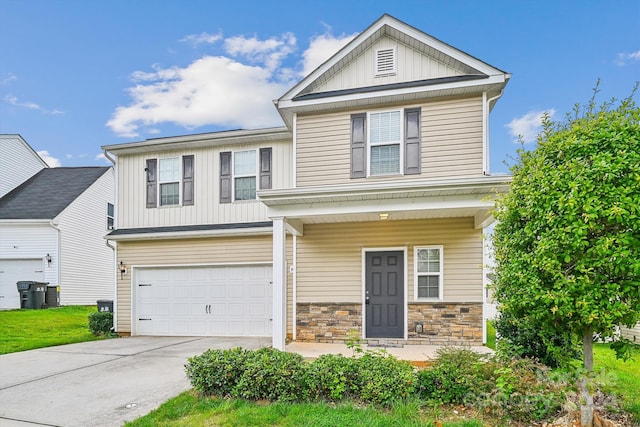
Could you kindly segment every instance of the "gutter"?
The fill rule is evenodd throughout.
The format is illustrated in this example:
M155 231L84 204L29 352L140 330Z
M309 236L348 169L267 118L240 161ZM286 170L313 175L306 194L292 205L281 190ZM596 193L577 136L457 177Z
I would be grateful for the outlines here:
M62 265L61 258L61 231L59 227L55 225L53 219L49 221L49 225L57 231L57 261L56 278L57 286L61 286L61 269Z
M113 305L113 324L110 332L117 332L117 294L118 296L117 289L117 246L114 244L105 236L105 245L113 250L113 257L112 261L113 269L114 296ZM103 153L106 159L107 159L113 164L114 172L114 185L115 189L114 194L114 214L117 212L117 206L115 203L118 199L118 182L117 165L116 161L109 153L108 149L103 149ZM114 215L114 229L117 225L116 222L118 216Z

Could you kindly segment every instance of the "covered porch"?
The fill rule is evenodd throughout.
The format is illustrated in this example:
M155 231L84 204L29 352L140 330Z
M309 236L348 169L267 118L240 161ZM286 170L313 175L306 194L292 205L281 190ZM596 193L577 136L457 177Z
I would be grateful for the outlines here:
M298 323L303 320L302 310L321 312L334 309L338 315L352 315L353 327L372 343L372 335L366 332L365 314L368 302L368 292L365 286L365 255L371 251L397 253L403 266L396 272L402 276L401 319L403 332L395 336L397 344L460 344L460 340L453 342L432 340L437 334L424 335L419 317L423 315L423 308L446 310L454 309L463 316L477 315L477 304L481 313L483 293L482 256L482 230L493 221L491 210L494 205L493 196L507 190L509 176L484 176L442 180L423 180L260 191L259 198L268 207L268 215L273 222L273 347L284 349L288 331L292 341L316 341L309 344L333 343L340 346L339 340L319 337L317 328L310 337ZM446 253L445 260L451 267L448 290L442 296L442 286L436 298L420 300L414 278L414 259L422 246L435 246ZM472 279L455 277L454 268L463 269L465 264L473 264ZM427 345L423 350L417 347L411 351L432 354L437 346ZM287 248L287 234L292 234L291 247ZM464 290L473 289L473 295L467 298ZM287 252L292 253L292 263L287 264ZM470 337L478 343L479 338L474 331ZM454 314L446 312L442 316L453 318ZM344 329L336 332L344 337ZM482 329L482 322L473 320ZM312 318L307 324L317 324ZM315 280L322 275L324 282ZM457 307L462 303L473 306ZM465 249L471 241L471 249Z

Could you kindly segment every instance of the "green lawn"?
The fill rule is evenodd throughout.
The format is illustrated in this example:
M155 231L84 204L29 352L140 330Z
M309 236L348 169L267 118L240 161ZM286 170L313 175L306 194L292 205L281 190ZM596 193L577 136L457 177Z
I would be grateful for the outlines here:
M102 339L102 337L95 337L88 329L88 315L98 309L94 306L66 306L68 307L52 308L40 310L16 310L0 311L0 354L4 354L33 349L72 343Z
M598 376L598 379L602 379L603 383L602 387L604 391L614 393L620 397L623 404L623 408L634 416L636 422L640 423L640 346L636 346L633 355L633 359L625 362L616 358L614 351L609 348L608 344L594 344L594 370L603 374Z
M150 427L179 426L183 427L224 426L338 426L362 427L389 426L434 426L433 422L429 420L434 418L428 411L420 410L420 404L416 401L394 405L390 410L386 411L369 406L363 407L351 403L339 404L310 403L304 404L276 403L268 404L233 399L229 400L196 396L194 392L186 392L167 402L149 414L125 425L129 427ZM445 427L482 427L482 422L475 420L445 421L441 425Z

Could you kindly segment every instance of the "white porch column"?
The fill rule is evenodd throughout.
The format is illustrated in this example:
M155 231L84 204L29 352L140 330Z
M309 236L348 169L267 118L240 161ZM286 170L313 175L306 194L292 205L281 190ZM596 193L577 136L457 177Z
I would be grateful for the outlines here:
M273 251L273 295L272 346L277 349L281 350L285 350L286 326L286 256L285 250L286 242L286 221L283 217L273 218L273 241L272 245Z

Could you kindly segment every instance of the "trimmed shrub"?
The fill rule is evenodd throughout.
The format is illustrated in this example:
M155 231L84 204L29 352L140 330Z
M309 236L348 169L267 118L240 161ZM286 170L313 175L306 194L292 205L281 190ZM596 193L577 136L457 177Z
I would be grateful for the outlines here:
M367 351L360 357L356 359L358 368L355 387L353 387L362 401L379 404L389 404L396 400L403 399L414 393L415 387L415 375L413 366L408 361L402 361L383 351Z
M285 401L304 401L308 399L309 391L306 381L308 365L300 354L285 352L271 348L262 348L248 354L243 371L233 391L233 396L250 399L263 399Z
M484 356L471 350L458 348L445 348L437 350L438 359L432 366L418 373L418 389L420 396L428 400L441 403L465 404L468 400L473 399L473 395L484 390L489 391L492 387L486 384L486 378L491 375L490 369L487 373L483 368Z
M324 399L335 401L354 396L359 368L359 360L352 357L347 357L340 355L325 354L309 363L307 380L311 398Z
M239 347L226 350L216 350L210 349L200 355L190 358L185 366L186 374L194 388L201 393L208 395L215 395L225 397L231 395L238 381L244 372L246 366L246 362L250 352Z
M113 313L109 312L93 312L88 317L89 328L92 333L97 336L102 335L109 335L113 326Z

